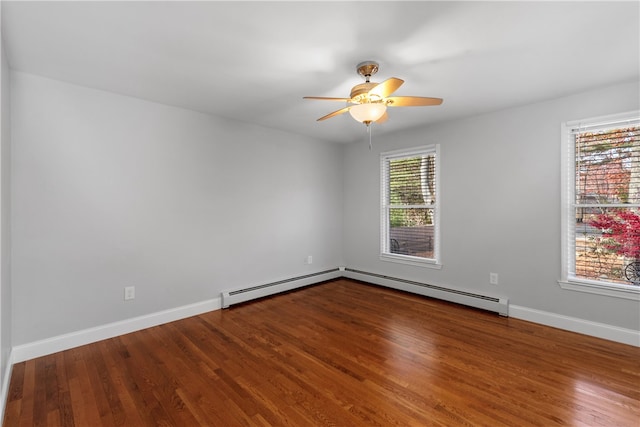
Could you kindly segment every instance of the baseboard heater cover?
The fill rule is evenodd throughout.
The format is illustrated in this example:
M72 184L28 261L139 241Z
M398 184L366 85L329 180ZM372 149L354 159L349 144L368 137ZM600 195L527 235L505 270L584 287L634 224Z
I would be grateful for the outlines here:
M508 316L508 299L474 293L415 281L348 268L345 268L343 274L344 277L380 285L400 290L418 294L478 308L498 313L503 316Z
M323 271L285 279L263 284L237 289L224 291L221 293L222 303L222 308L227 308L232 305L283 292L325 281L341 277L343 272L338 268Z

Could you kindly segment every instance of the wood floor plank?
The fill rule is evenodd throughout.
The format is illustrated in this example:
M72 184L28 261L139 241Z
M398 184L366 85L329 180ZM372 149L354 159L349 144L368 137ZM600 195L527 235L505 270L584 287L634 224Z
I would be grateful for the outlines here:
M113 390L118 396L120 403L114 418L115 425L126 426L143 426L152 420L143 421L141 414L137 409L139 405L134 396L137 390L128 382L129 376L127 371L121 367L124 365L123 357L123 353L119 351L116 340L108 340L97 343L100 347L101 352L104 356L104 361L107 372L113 383Z
M74 427L75 425L69 387L69 381L67 375L67 371L64 360L65 356L63 352L59 352L53 356L55 359L55 367L56 382L58 389L58 403L57 407L60 419L60 425L66 427Z
M213 312L17 364L13 368L3 426L361 426L607 426L638 427L640 423L640 348L634 347L543 326L453 304L349 280L341 279Z
M26 364L25 365L23 389L23 395L20 416L16 425L23 426L35 426L36 424L34 419L36 411L35 391L36 381L36 360L30 360L22 363ZM41 406L47 402L40 401L36 406Z
M145 334L130 334L119 337L130 355L126 363L129 374L142 393L142 405L140 409L145 410L156 425L198 425L193 417L181 411L182 405L176 391L176 372L163 371L162 362L155 356L155 347L160 343L154 343L149 337L149 331L145 331Z
M19 425L20 414L22 406L23 392L23 388L25 380L25 369L26 363L22 362L14 365L12 371L12 375L10 380L9 389L5 410L4 424L9 425Z
M65 359L67 363L67 370L69 378L69 387L74 417L74 423L79 426L92 425L99 426L103 425L100 414L98 403L96 399L96 393L100 393L100 390L94 390L90 377L87 362L89 358L85 359L88 354L87 350L94 346L85 346L73 349L65 352Z

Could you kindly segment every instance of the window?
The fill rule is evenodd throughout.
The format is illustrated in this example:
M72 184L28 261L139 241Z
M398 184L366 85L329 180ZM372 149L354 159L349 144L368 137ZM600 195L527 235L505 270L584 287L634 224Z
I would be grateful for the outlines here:
M563 127L563 277L560 283L563 288L636 299L640 294L640 112L619 115L566 123Z
M417 265L439 268L439 218L438 207L439 193L438 184L439 162L439 145L432 145L409 150L381 153L381 259Z

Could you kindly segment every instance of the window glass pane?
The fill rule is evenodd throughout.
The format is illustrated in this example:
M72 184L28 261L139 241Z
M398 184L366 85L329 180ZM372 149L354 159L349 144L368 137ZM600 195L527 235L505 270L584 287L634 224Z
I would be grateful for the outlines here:
M576 151L575 155L576 167L576 188L575 195L577 204L603 204L626 203L640 203L640 127L623 127L589 132L581 132L576 135Z
M397 159L393 159L389 161L389 201L391 205L418 205L431 204L435 203L435 155L426 155Z
M391 208L389 211L390 224L389 225L389 251L394 254L399 254L425 258L434 258L434 238L433 209L429 208Z
M576 213L575 236L575 277L580 278L618 283L640 285L640 210L636 208L621 208L591 207L589 208L577 208Z

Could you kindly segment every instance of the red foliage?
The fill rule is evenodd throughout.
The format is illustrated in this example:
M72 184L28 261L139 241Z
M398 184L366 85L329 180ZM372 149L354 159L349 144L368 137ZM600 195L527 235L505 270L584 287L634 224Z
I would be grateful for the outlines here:
M603 230L603 236L611 240L604 243L604 247L607 249L630 258L640 259L640 216L633 212L629 211L620 211L613 214L600 214L595 219L588 221L589 225Z

